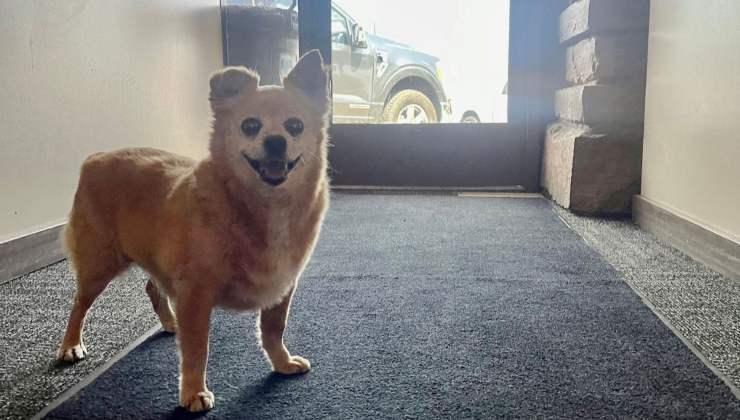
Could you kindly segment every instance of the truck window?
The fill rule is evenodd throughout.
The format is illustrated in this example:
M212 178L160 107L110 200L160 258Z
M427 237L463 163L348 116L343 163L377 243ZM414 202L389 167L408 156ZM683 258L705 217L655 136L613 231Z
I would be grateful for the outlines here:
M332 9L331 18L331 37L332 43L342 44L349 45L350 41L349 33L347 23L345 18L334 9Z

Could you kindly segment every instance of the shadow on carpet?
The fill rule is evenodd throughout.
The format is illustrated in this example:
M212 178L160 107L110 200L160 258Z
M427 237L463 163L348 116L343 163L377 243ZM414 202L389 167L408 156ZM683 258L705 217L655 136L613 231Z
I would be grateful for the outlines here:
M659 321L609 265L558 219L547 201L535 199L336 195L315 255L297 291L285 341L291 352L311 359L313 371L295 378L271 374L253 336L255 315L218 311L213 315L208 383L216 398L215 410L196 417L177 409L177 359L174 337L162 334L150 338L47 417L52 418L393 418L591 417L676 418L740 418L740 405L726 386Z

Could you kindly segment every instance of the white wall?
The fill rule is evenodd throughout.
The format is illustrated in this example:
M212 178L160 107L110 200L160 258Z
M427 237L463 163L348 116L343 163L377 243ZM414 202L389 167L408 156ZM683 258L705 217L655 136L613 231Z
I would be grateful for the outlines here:
M652 0L650 26L642 189L642 195L740 244L740 0Z
M208 97L208 74L222 65L219 0L1 0L0 5L0 242L38 230L64 221L70 208L77 181L79 166L86 156L94 152L130 146L153 146L196 157L206 154L210 120Z

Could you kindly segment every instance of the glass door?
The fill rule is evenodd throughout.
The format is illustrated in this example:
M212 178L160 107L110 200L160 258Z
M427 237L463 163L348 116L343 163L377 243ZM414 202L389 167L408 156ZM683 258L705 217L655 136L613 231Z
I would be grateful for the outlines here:
M557 1L547 2L532 0L451 0L440 2L421 0L305 0L298 2L300 51L318 48L331 66L333 97L330 160L334 185L361 187L502 190L527 191L538 190L541 146L545 123L553 114L545 102L554 75L543 75L549 65L543 57L544 46L557 46Z

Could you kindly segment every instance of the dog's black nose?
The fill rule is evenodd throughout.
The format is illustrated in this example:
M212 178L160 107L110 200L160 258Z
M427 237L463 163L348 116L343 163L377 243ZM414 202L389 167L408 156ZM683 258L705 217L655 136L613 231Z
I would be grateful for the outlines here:
M279 135L272 135L265 138L264 143L264 148L266 152L269 156L278 157L284 157L287 149L287 141L283 136Z

